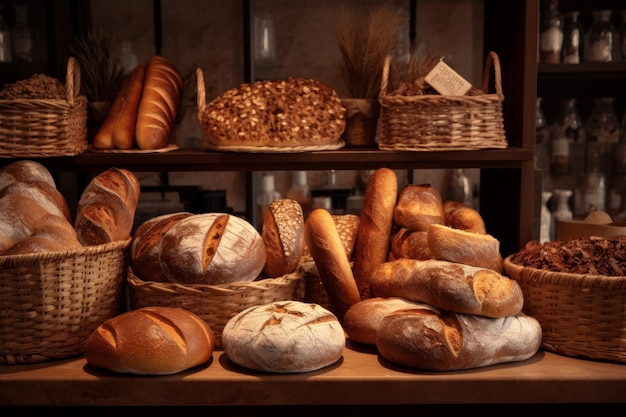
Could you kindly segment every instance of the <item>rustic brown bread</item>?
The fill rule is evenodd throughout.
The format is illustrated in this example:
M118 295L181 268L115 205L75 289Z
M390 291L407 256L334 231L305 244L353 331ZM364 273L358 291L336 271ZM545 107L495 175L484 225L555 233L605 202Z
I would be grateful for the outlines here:
M407 228L401 228L393 235L391 245L391 252L393 256L393 259L406 258L421 260L434 259L428 243L428 231L413 231Z
M52 188L56 188L55 182L51 174L45 166L38 162L30 160L18 160L5 166L0 169L0 190L4 189L7 185L18 182L35 182L45 184Z
M123 95L122 104L119 110L112 133L112 140L115 147L119 149L131 149L135 144L135 136L139 106L143 91L143 87L145 80L146 64L140 64L130 73L127 88L119 93Z
M463 230L472 231L478 233L486 234L486 227L483 219L479 212L463 203L449 200L443 202L444 218L444 224L453 228Z
M0 253L2 253L21 240L30 236L38 229L42 226L45 216L49 214L42 206L27 196L19 194L9 194L0 199Z
M201 122L207 143L214 146L288 147L303 146L319 146L339 143L345 127L345 111L335 90L318 80L299 77L291 77L283 80L268 80L242 84L238 87L227 91L208 103L201 116Z
M47 182L37 181L27 181L13 182L0 191L0 199L7 194L19 194L28 197L40 205L49 213L64 217L67 221L71 221L71 214L70 209L64 197L55 186L50 186Z
M484 234L466 230L455 229L448 226L437 224L433 224L429 226L428 237L428 244L431 252L436 259L451 261L473 266L487 268L491 268L497 265L499 255L500 245L499 241L494 237L488 234Z
M302 252L304 225L304 220L301 206L296 200L288 199L280 199L270 203L263 222L261 235L266 249L266 262L263 271L264 276L270 278L279 277L294 272L299 264Z
M360 220L358 215L350 214L345 214L341 215L331 215L336 227L338 233L344 247L348 260L353 260L354 248ZM304 263L314 261L305 242L303 242L302 255L300 263Z
M427 231L430 224L443 224L444 220L443 202L441 196L437 190L429 184L409 184L402 189L399 193L397 203L394 209L394 222L397 226L407 228L414 231Z
M31 254L36 253L59 251L67 251L80 249L82 246L78 240L76 232L71 223L64 217L53 214L49 214L44 216L39 225L31 235L17 242L1 254L6 255Z

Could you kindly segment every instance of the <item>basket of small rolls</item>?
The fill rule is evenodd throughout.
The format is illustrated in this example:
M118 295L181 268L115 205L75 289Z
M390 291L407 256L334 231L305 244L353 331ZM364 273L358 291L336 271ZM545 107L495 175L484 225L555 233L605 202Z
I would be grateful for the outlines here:
M134 215L139 196L139 183L132 173L122 169L112 168L95 176L81 194L73 219L67 202L57 189L53 178L44 166L31 160L19 160L0 169L0 317L0 364L30 363L75 356L83 354L88 337L100 323L120 313L123 308L123 287Z
M227 322L238 313L250 307L288 300L302 300L304 292L304 274L299 262L302 251L302 236L304 225L302 210L298 202L290 199L281 199L270 203L260 233L246 219L227 213L199 213L179 212L161 215L148 219L135 230L130 251L130 265L127 276L130 306L132 310L150 306L181 307L196 314L209 324L215 335L215 348L222 349L222 331Z

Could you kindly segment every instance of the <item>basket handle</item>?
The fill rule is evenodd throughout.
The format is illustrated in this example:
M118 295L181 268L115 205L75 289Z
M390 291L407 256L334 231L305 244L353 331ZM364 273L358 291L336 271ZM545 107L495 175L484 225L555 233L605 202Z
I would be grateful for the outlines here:
M385 95L388 87L388 81L390 69L391 59L391 55L387 55L384 60L382 73L381 78L381 85L379 95L379 97Z
M70 56L68 61L65 86L66 92L66 98L70 105L74 105L74 99L78 96L80 92L81 82L81 77L80 68L78 62L74 57Z
M490 77L492 66L493 66L494 73L495 79L494 78L495 84L496 94L503 97L501 72L501 68L499 58L495 52L491 51L488 55L484 70L483 85L483 92L488 93L490 82Z
M203 72L201 68L196 68L197 88L197 115L198 121L202 122L202 115L204 112L206 105L206 96L205 85L204 81Z

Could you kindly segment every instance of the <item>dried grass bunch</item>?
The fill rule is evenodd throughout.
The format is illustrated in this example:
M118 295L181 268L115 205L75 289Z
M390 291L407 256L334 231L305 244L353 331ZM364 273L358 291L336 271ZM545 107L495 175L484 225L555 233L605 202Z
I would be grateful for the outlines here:
M385 57L393 52L397 43L399 31L406 16L406 12L388 2L381 6L363 9L363 6L343 7L338 17L336 33L340 50L343 58L341 67L343 78L349 94L352 98L367 99L377 99L380 88L382 73Z

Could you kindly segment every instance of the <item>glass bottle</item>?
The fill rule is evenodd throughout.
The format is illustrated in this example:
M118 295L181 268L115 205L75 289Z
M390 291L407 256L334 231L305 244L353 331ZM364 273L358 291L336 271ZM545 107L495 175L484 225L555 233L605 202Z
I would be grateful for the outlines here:
M552 214L548 207L548 202L552 196L552 192L544 191L542 193L541 215L540 228L540 235L539 239L540 243L544 243L551 240L551 230Z
M539 45L540 59L541 63L561 63L561 54L563 43L563 17L559 9L558 0L549 0L548 7L545 7L541 14L540 33Z
M293 171L292 176L292 184L286 194L286 198L294 200L300 203L302 210L304 219L306 220L311 210L312 200L311 192L307 180L307 171Z
M262 226L270 203L283 197L279 192L275 190L275 186L274 175L270 174L266 174L261 177L261 190L257 198L257 206L258 210L257 225L258 229L262 229Z
M569 200L573 194L572 190L566 189L555 189L554 194L557 204L556 210L554 212L552 216L551 229L552 229L551 236L551 240L557 239L557 233L558 223L562 221L568 221L573 219L573 213L569 205Z
M618 34L614 26L611 21L612 10L608 9L604 10L596 10L592 12L593 21L585 36L585 60L589 62L611 62L619 60L619 55Z
M584 168L584 144L586 140L585 130L577 108L577 103L576 99L570 98L560 100L560 105L555 122L552 127L551 132L551 173L559 175L568 174Z
M535 161L535 168L541 170L544 178L549 174L550 164L549 139L550 134L549 131L542 105L543 99L542 97L537 97L536 102L536 132L535 155L534 159Z
M592 145L588 148L587 163L587 169L585 175L581 181L578 194L581 200L581 212L576 214L581 217L586 217L590 212L597 211L606 211L606 178L602 168L601 155L598 148Z
M33 35L32 30L28 23L28 5L15 3L16 22L11 32L11 37L13 48L13 56L15 61L32 62L33 58Z
M583 28L579 20L580 11L571 11L564 14L564 32L562 52L562 62L568 64L575 64L580 63L581 57L581 43L584 36L583 32Z
M448 199L454 201L463 203L469 207L473 207L473 193L470 181L462 168L455 168L450 171L447 190L448 194Z
M257 79L264 79L271 78L271 73L274 67L276 57L275 34L273 17L270 11L260 8L256 8L254 16L254 63L257 74Z
M6 23L2 14L2 5L0 5L0 62L11 62L12 60L10 33L8 26Z

